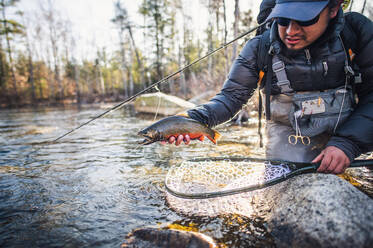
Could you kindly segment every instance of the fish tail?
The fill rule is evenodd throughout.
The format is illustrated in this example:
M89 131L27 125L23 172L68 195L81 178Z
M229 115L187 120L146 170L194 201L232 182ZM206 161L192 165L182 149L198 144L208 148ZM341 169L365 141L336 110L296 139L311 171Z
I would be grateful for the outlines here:
M213 134L212 136L208 135L207 138L213 142L215 144L217 144L217 140L221 137L221 134L218 132L213 130Z

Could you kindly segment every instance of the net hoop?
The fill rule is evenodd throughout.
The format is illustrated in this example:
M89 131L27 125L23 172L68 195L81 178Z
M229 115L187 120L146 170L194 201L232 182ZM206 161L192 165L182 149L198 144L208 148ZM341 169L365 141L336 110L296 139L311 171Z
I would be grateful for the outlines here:
M165 187L168 192L174 196L187 199L204 199L227 196L252 191L276 184L298 174L310 169L309 167L297 170L296 164L285 161L277 160L269 160L257 158L241 157L217 157L213 158L197 158L185 161L178 165L171 167L165 179Z

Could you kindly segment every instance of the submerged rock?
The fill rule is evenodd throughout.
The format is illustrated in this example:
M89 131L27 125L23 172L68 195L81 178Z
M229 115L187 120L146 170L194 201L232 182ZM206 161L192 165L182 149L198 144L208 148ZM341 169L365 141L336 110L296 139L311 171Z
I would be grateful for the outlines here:
M184 100L175 96L169 95L159 92L155 93L145 94L136 98L134 105L135 110L140 113L147 113L154 114L156 113L165 116L174 115L196 106L196 105L190 102Z
M370 247L373 242L373 200L347 182L334 175L318 174L308 174L293 178L262 191L262 194L254 198L254 205L259 214L266 216L270 233L273 235L277 247Z
M211 238L203 234L195 232L191 232L176 230L168 229L146 228L143 228L132 231L127 237L126 242L122 244L121 248L162 248L166 247L189 248L212 248L216 247L216 246Z

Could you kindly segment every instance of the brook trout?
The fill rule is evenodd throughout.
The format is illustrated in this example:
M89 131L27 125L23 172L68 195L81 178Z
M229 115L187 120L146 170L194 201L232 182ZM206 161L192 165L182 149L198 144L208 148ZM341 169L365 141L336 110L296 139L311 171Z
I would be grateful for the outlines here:
M205 136L215 144L221 135L217 132L207 127L199 122L187 117L181 116L173 116L164 118L148 127L140 131L138 134L146 138L141 144L145 145L153 143L157 141L165 141L174 136L176 139L178 135L189 135L191 140L196 139L203 141Z

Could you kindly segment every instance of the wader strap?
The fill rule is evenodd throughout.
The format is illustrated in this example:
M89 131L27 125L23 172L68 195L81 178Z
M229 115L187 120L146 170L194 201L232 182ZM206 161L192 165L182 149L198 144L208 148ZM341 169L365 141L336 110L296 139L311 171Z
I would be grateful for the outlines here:
M259 95L258 104L258 130L260 146L262 149L263 145L263 138L261 130L262 126L262 118L263 104L262 100L261 87L264 75L264 71L261 70L259 73L258 88L258 97Z
M287 77L286 71L285 70L285 66L284 62L279 59L278 55L274 55L272 59L272 67L277 79L277 85L280 89L281 93L286 94L293 93L294 91L291 87L290 82Z
M273 56L272 52L273 50L271 45L269 52L267 53L269 54L267 63L268 67L266 76L265 89L265 108L266 120L271 120L271 119L270 101L272 82L273 71L272 68L271 57Z

